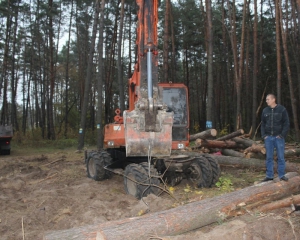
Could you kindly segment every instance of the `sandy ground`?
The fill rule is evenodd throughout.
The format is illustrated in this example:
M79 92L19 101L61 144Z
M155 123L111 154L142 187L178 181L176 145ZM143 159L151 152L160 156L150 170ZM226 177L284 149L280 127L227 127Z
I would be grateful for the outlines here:
M123 177L115 174L111 179L101 182L97 182L87 178L83 155L71 150L67 151L59 151L49 154L41 154L26 156L22 154L17 155L13 153L9 156L0 156L0 240L41 239L49 231L65 229L140 215L148 211L153 212L164 210L179 205L220 194L217 188L198 190L189 187L187 182L183 182L175 188L175 199L164 193L158 197L151 195L141 201L125 193L123 183ZM205 227L198 230L178 236L158 238L156 239L172 239L176 240L209 239L235 240L242 239L300 239L300 217L296 212L290 216L286 214L287 209L283 209L278 212L256 216L250 214L224 222ZM240 183L240 187L252 184L249 182Z

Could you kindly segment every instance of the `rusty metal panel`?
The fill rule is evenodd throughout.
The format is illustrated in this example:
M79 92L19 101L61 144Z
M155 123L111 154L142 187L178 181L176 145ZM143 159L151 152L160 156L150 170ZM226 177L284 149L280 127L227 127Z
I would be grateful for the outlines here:
M125 145L124 129L124 125L122 124L114 124L113 123L105 125L104 131L105 129L104 140L104 144L105 148L111 148L111 147L115 148L124 147ZM113 141L114 143L114 145L113 146L109 146L108 143L109 141Z
M125 111L124 114L125 136L126 148L126 156L146 156L150 155L155 157L170 156L172 147L172 133L173 117L173 113L167 112L162 110L158 110L156 117L156 121L154 131L145 131L145 129L149 129L145 125L145 116L145 112L136 110L129 112Z

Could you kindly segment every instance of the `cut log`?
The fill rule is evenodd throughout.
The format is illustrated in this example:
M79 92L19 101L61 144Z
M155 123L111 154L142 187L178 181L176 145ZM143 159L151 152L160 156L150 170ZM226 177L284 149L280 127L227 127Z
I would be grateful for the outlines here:
M246 158L236 157L226 156L212 155L218 162L220 165L237 167L242 168L266 169L265 161L257 159L251 158ZM286 171L289 172L299 172L300 174L300 164L296 163L286 162ZM277 169L277 164L275 160L274 165L274 169Z
M265 160L266 159L266 155L265 155L261 153L258 153L250 152L246 154L246 158L252 158L256 159Z
M300 148L295 148L293 149L289 149L285 150L285 157L298 156L300 156Z
M250 139L242 138L238 137L234 137L236 138L231 139L237 143L242 144L245 148L250 147L254 144L256 144L256 142Z
M131 218L99 224L92 225L66 230L52 232L44 236L43 240L74 239L72 240L86 239L93 240L97 239L114 240L133 240L148 239L152 237L172 236L176 235L199 228L218 221L223 220L240 212L244 209L249 210L247 205L258 202L264 203L280 199L300 191L300 176L291 177L288 182L281 181L276 183L272 182L267 182L252 186L233 192L212 198L190 203L176 208L154 213L140 217Z
M200 139L196 139L195 144L198 147L215 148L238 148L239 146L236 142L232 141L222 141L210 140Z
M221 152L223 155L228 156L240 157L242 158L246 157L244 153L240 152L230 149L222 149Z
M215 129L210 129L206 130L202 132L191 135L190 136L190 141L193 141L197 139L206 139L211 137L215 137L217 134L217 130Z
M291 206L291 204L300 204L300 194L293 196L277 201L266 204L259 207L256 210L260 212L265 212L270 211L276 209L287 207Z
M232 139L232 138L240 136L244 134L244 130L242 129L240 129L236 131L229 134L216 139L217 140L222 141Z
M265 147L264 149L262 149L261 153L257 152L258 153L252 152L250 152L246 153L246 158L250 158L265 159L266 157L264 151L265 151ZM285 157L291 157L300 155L300 149L296 148L294 149L286 149L285 152ZM276 150L274 152L274 159L277 159ZM258 151L260 147L258 147L257 150ZM255 145L258 146L262 146L260 145Z
M259 153L266 154L266 150L264 146L263 145L253 144L252 145L244 150L245 155L246 154L250 152Z

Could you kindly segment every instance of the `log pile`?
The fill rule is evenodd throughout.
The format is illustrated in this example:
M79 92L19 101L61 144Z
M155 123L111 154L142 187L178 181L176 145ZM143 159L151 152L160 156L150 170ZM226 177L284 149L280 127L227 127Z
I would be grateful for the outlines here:
M245 158L265 159L266 151L262 141L254 141L246 137L243 130L241 129L221 137L215 138L217 135L217 131L214 129L210 129L196 134L190 135L190 141L194 141L194 149L200 150L201 152L210 153L219 152L223 155L236 157ZM285 150L285 157L300 156L300 148L292 147Z

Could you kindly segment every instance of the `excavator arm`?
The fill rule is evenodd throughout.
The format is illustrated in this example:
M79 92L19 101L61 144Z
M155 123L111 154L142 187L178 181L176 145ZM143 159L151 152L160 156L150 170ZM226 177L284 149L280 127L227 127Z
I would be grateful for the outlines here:
M132 77L129 81L129 110L124 112L123 116L124 120L124 124L126 151L127 156L167 156L171 155L172 141L173 112L167 112L167 105L163 104L162 89L158 84L158 63L157 40L157 28L158 12L157 10L158 4L157 0L136 0L138 7L137 40L137 49L138 60L135 66L134 72Z

